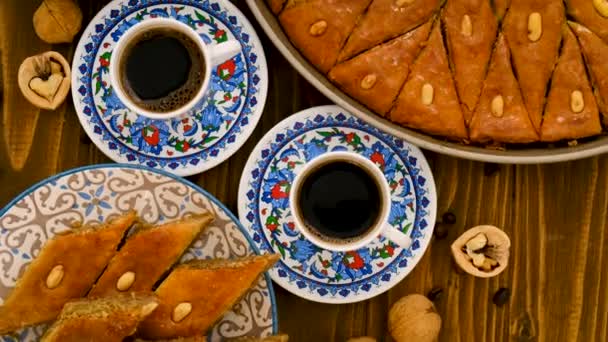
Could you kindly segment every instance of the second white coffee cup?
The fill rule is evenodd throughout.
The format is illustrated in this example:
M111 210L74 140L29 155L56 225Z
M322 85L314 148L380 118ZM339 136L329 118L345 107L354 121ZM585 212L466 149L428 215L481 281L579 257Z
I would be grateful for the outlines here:
M295 178L290 191L290 209L296 226L299 230L309 241L322 248L333 251L340 252L355 250L363 247L371 242L380 235L384 236L401 247L408 248L412 241L410 237L396 229L389 224L389 219L391 207L391 194L389 186L383 172L371 161L356 153L339 151L341 152L330 152L320 155L304 165ZM353 164L362 169L373 178L379 189L381 205L376 223L363 234L347 240L340 240L335 238L322 236L317 230L306 223L299 203L300 190L305 180L316 170L325 165L337 162L345 162Z

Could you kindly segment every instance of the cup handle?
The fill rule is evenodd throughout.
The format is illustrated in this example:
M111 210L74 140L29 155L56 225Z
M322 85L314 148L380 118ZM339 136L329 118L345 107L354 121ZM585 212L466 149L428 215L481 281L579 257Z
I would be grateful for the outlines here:
M381 235L382 235L396 244L405 249L407 249L411 245L412 241L408 234L403 233L388 224L384 226Z
M240 43L236 40L228 40L228 41L218 44L212 47L208 48L210 55L211 64L215 66L223 62L232 57L240 51L241 47Z

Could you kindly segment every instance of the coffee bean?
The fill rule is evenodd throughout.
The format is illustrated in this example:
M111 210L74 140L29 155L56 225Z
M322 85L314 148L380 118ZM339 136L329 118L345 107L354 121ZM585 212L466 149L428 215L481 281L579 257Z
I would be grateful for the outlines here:
M435 226L434 231L435 238L439 240L446 238L448 234L448 230L446 226L445 225L440 223Z
M499 164L491 163L485 163L484 166L484 172L485 176L491 176L498 172L500 168Z
M439 287L434 287L434 288L430 290L427 294L427 298L432 301L435 302L440 300L443 292L443 289Z
M442 219L442 223L447 224L455 224L456 222L456 216L454 213L450 212L447 212L443 214Z
M497 290L493 297L493 303L498 306L502 306L509 302L509 298L510 300L511 291L507 288L502 287Z

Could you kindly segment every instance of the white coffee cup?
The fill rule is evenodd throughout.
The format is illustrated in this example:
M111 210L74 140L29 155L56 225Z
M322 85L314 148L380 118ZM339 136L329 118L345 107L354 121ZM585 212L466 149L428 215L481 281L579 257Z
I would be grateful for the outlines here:
M290 192L290 210L296 226L305 237L314 244L322 248L333 251L340 252L355 250L365 246L381 235L403 248L408 248L412 242L410 237L391 226L388 221L391 209L391 194L388 182L379 167L369 160L356 153L339 151L341 152L330 152L320 155L304 165L293 181ZM337 162L347 162L359 167L373 178L379 189L381 205L375 224L364 233L355 237L343 240L333 237L328 237L306 223L299 205L299 197L301 193L301 188L304 182L312 172L325 165Z
M120 37L112 54L112 58L109 72L112 89L120 100L127 108L136 113L152 119L165 120L178 117L184 117L189 115L199 108L204 101L211 77L211 73L215 66L232 57L240 51L241 47L239 42L235 40L231 40L212 46L207 46L199 34L193 29L187 25L174 19L162 18L151 18L136 24L130 28ZM120 66L124 51L131 41L142 33L155 29L170 29L182 33L195 42L203 57L205 66L205 71L203 75L200 89L189 102L177 109L167 112L156 112L145 109L133 102L123 89Z

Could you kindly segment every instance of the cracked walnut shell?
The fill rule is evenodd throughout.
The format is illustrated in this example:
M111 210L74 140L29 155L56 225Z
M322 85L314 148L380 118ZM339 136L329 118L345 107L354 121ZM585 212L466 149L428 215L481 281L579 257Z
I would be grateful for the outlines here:
M63 103L70 89L70 82L71 76L69 64L62 55L54 51L49 51L38 55L29 57L24 60L19 68L18 75L18 85L25 98L31 103L40 108L53 110Z
M34 28L38 36L44 41L51 44L60 43L68 43L72 41L81 28L82 18L82 12L74 0L44 0L34 14L33 19Z
M452 243L451 248L454 259L458 266L466 272L477 277L487 278L496 276L502 272L508 264L510 243L509 237L500 229L494 226L488 225L482 225L471 228L464 233Z

